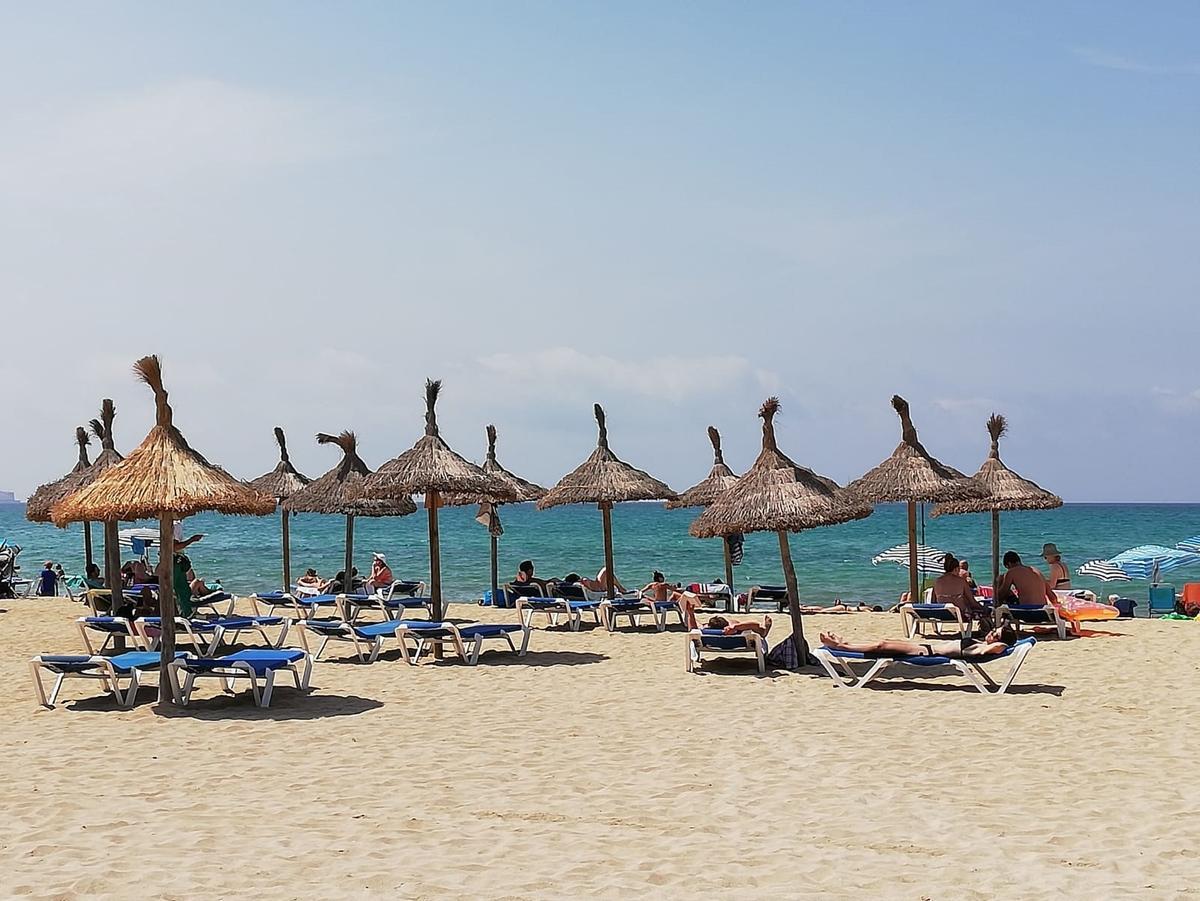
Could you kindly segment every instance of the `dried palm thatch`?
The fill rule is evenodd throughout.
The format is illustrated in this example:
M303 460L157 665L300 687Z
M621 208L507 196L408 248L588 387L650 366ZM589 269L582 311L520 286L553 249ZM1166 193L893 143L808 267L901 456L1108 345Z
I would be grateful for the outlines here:
M764 402L758 414L762 419L762 448L755 462L736 484L712 504L692 525L689 531L695 537L723 536L738 532L773 531L777 533L787 589L793 639L799 663L809 662L808 647L804 639L796 575L791 555L788 533L865 518L873 511L869 505L848 498L835 482L795 463L778 448L773 421L780 408L779 398L771 397Z
M371 471L357 453L357 438L353 431L344 431L336 436L321 432L315 437L319 444L335 444L343 451L343 457L336 466L284 500L282 506L292 513L312 513L334 515L379 517L408 515L416 512L416 505L409 495L401 495L388 499L374 499L364 496L364 484Z
M514 474L499 464L496 455L497 432L494 425L488 424L486 428L488 447L483 470L506 485L515 495L512 502L536 501L546 494L546 489ZM499 523L498 516L494 507L489 509L494 519L490 524L498 528L490 529L490 584L493 599L499 596L498 557L498 543ZM443 495L442 502L450 506L503 503L490 496L481 494L450 494ZM486 511L481 505L481 514Z
M58 525L85 520L128 520L156 518L166 514L179 519L205 510L229 514L264 515L276 509L274 499L255 491L212 464L191 447L173 422L173 415L162 380L158 356L147 356L136 362L135 372L154 392L156 404L156 423L142 443L123 460L109 467L90 484L55 505L51 518Z
M690 527L692 536L703 538L756 531L795 532L864 518L872 512L870 505L850 499L835 482L795 463L778 448L774 428L774 419L780 408L779 398L771 397L762 405L759 414L763 421L762 449L754 463L733 487L712 504Z
M285 436L282 428L274 427L274 435L279 446L280 458L279 462L273 470L252 480L248 484L262 493L280 500L287 499L313 480L298 472L291 463L287 449Z
M89 469L92 465L88 455L88 447L90 443L87 431L82 427L77 427L75 433L78 455L76 464L69 473L52 482L41 485L31 494L26 503L26 518L32 522L46 523L51 521L51 508L73 490L76 477Z
M457 493L485 496L497 502L516 500L516 491L504 480L492 475L454 452L439 435L435 406L441 390L441 381L427 380L425 388L426 422L424 435L408 450L382 465L367 481L367 494L374 497L386 497L396 494L431 493Z
M673 500L676 496L666 484L621 460L609 449L605 413L600 404L594 404L594 413L598 428L598 438L596 450L576 469L564 477L537 504L539 511L558 505L577 503L597 503L602 515L605 556L606 593L611 600L615 595L615 574L611 522L613 503L643 500Z
M1007 422L1004 416L993 413L986 423L991 443L989 455L974 476L974 480L988 491L988 496L974 500L946 502L935 506L933 516L985 512L992 512L992 534L993 584L999 581L1000 512L1011 511L1054 509L1063 505L1062 499L1033 482L1018 475L1004 464L999 455L999 441L1007 431Z
M486 428L488 447L486 458L481 468L485 472L506 485L514 494L509 502L519 503L539 500L547 493L547 489L520 477L503 467L498 461L496 455L497 432L495 426L489 424ZM501 503L505 502L484 494L468 494L448 493L442 497L442 504L449 506L460 506L484 503Z
M1011 470L1001 460L999 452L999 441L1007 432L1007 422L1004 416L993 413L987 422L987 429L991 439L991 449L988 457L972 478L987 491L987 496L978 499L946 502L935 506L933 515L987 512L992 510L1001 511L1042 510L1061 507L1063 503L1061 498Z
M714 426L709 426L707 430L714 453L714 465L706 478L666 503L666 509L674 509L701 506L706 508L737 482L738 477L724 462L721 446L720 434Z
M609 448L605 412L599 404L594 404L594 413L598 427L597 447L581 465L561 479L538 503L539 510L559 505L579 503L594 503L610 506L615 503L645 500L672 500L677 496L666 484L623 461Z
M282 427L274 427L274 434L279 447L280 461L273 470L249 482L250 486L281 501L290 497L310 483L311 479L297 471L290 461L287 449L285 436ZM281 515L282 584L285 592L290 591L290 540L289 511L283 508Z
M173 585L174 565L173 523L176 519L204 511L238 514L264 515L275 510L275 501L240 482L193 450L173 422L173 414L163 382L159 357L150 355L137 361L133 370L153 391L156 407L156 423L141 444L124 459L109 467L91 483L58 503L52 510L52 520L60 526L72 521L99 520L115 525L118 520L153 518L159 519L159 585ZM170 703L173 697L167 670L175 651L175 597L173 591L161 591L159 598L162 619L159 703Z
M957 470L942 463L929 454L919 440L910 416L909 403L896 394L892 399L892 405L901 419L902 435L900 443L887 459L848 486L846 490L867 503L906 502L921 503L966 500L985 496L986 491L973 480Z
M847 487L847 493L867 503L906 502L910 553L909 575L910 579L909 594L914 601L919 598L917 553L916 507L917 503L965 500L986 496L986 490L972 479L932 457L920 442L910 416L909 403L898 395L893 395L892 405L900 417L902 426L902 440L890 457Z

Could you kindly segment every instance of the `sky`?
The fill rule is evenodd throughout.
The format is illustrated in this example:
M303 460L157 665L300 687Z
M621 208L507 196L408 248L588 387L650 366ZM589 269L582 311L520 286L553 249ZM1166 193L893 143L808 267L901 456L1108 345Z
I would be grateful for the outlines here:
M706 475L712 459L704 427L717 425L734 468L751 464L761 439L755 412L768 394L780 396L779 444L795 460L845 483L881 461L899 440L891 394L908 397L923 443L943 461L972 472L987 454L986 417L996 410L1010 419L1002 455L1013 468L1073 501L1200 501L1200 165L1200 7L1194 3L514 2L502 3L0 3L0 376L6 386L0 486L22 495L74 465L74 429L115 399L117 447L130 450L153 423L152 396L130 373L138 356L159 353L178 424L200 452L245 478L274 466L273 425L287 429L294 462L312 476L337 463L312 435L352 427L371 467L405 450L422 433L424 378L442 378L441 433L464 456L482 459L485 423L497 424L500 460L517 473L550 485L594 447L593 402L606 406L613 450L681 490Z

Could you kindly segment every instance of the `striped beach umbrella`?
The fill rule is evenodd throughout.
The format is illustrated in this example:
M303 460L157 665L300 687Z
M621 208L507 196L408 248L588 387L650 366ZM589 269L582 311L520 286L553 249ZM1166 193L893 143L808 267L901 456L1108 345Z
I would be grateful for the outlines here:
M1116 581L1127 581L1131 579L1120 566L1105 560L1091 560L1079 567L1077 571L1079 575L1089 576L1098 579L1103 582Z
M1131 578L1157 581L1160 575L1182 567L1200 565L1200 554L1158 545L1142 545L1127 550L1109 559L1109 563L1117 565Z
M1176 545L1176 549L1194 553L1200 553L1200 535L1197 535L1180 542Z
M917 563L917 572L922 573L941 573L946 552L931 546L918 545L916 557ZM906 567L910 566L909 544L902 544L884 551L872 558L872 564L893 563Z

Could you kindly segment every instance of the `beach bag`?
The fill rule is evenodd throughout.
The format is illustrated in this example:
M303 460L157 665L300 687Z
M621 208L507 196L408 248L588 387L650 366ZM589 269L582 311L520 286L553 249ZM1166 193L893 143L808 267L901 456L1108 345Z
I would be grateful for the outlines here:
M10 583L6 581L0 581L0 599L15 599L16 596Z
M766 657L766 661L769 666L785 669L796 669L798 665L798 656L796 650L796 645L790 633L786 638L769 651Z

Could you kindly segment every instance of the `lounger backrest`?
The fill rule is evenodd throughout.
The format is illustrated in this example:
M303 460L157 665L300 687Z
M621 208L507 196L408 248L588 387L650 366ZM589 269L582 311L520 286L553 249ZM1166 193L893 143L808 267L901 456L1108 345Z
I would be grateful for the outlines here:
M1174 612L1176 605L1175 587L1171 585L1152 585L1149 589L1149 613Z
M583 586L579 584L567 584L559 583L554 586L554 594L558 597L569 600L573 600L582 601L587 600L586 592Z
M523 597L534 598L543 596L540 586L533 584L524 584L518 585L510 583L503 586L505 591L510 595L514 597Z

